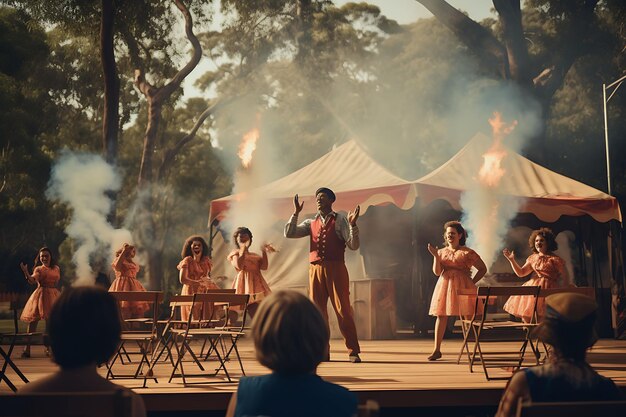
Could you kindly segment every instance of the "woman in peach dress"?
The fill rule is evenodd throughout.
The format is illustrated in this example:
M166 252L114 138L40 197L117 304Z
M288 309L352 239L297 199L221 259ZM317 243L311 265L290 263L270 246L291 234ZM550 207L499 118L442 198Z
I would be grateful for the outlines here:
M111 265L115 273L116 278L111 285L109 289L110 292L121 291L146 291L142 284L138 281L136 277L139 271L139 266L133 260L136 254L136 248L128 243L124 243L122 247L115 254L115 259ZM144 313L150 309L150 304L142 301L121 301L120 306L121 314L123 319L136 318L140 318L144 317Z
M252 241L252 233L247 227L238 227L233 236L235 245L238 249L233 250L228 256L228 259L237 271L237 275L232 286L236 291L237 294L248 294L256 296L248 306L248 312L252 318L257 309L259 304L262 299L271 293L270 289L261 272L268 269L268 258L267 253L275 252L274 247L268 243L262 245L262 251L261 255L248 251Z
M522 285L527 286L540 286L544 288L552 288L570 285L569 276L563 259L552 252L559 248L554 235L550 228L541 228L531 233L528 243L533 252L522 266L517 263L514 252L504 248L503 253L509 261L517 277L524 277L534 271L534 275ZM530 322L534 313L532 297L511 296L504 306L504 310L526 322ZM545 314L545 302L542 298L537 301L537 313L540 318Z
M427 360L432 361L441 358L441 345L446 329L449 316L465 316L470 315L474 312L475 299L457 296L456 290L463 288L475 288L475 284L483 277L487 270L486 265L476 252L465 246L467 233L459 221L449 221L444 226L444 240L446 247L439 249L428 243L428 249L433 257L433 273L439 277L433 293L429 314L437 317L435 328L434 350ZM471 271L472 266L478 270L472 279Z
M181 295L192 295L198 293L204 293L211 289L217 289L219 288L209 276L212 265L210 258L207 256L208 252L208 246L205 240L200 236L191 236L185 242L181 254L182 259L177 267L179 271L179 280L183 285ZM190 311L190 307L186 306L181 306L181 316L182 320L188 320ZM203 307L203 318L206 319L210 318L212 311L212 306L208 304ZM201 306L194 307L193 318L199 319Z
M60 295L59 291L56 287L60 279L60 269L52 255L49 248L43 247L39 251L34 263L34 268L31 275L26 264L22 263L20 265L26 279L30 284L37 285L37 287L28 300L22 312L20 319L28 324L27 332L32 333L36 331L39 320L48 318L52 307L54 303ZM30 345L26 345L21 357L30 357ZM48 349L46 346L46 354L48 354Z

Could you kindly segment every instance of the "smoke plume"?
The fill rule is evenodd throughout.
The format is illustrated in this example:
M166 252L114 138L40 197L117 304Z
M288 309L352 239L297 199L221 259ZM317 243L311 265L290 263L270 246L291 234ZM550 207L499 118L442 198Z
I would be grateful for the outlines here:
M65 150L54 164L46 195L47 199L59 201L66 204L72 209L71 220L65 231L77 243L78 248L73 255L73 262L76 266L77 284L94 284L94 274L90 262L91 257L98 253L112 254L114 248L121 246L123 242L131 242L131 233L125 229L116 229L108 223L106 218L112 207L112 202L106 193L110 191L118 191L121 186L121 180L113 167L105 162L100 156L87 154L75 153Z

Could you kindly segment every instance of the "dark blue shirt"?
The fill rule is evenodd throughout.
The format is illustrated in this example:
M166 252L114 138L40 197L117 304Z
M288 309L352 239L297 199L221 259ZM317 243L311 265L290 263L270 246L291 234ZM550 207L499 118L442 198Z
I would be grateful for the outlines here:
M252 377L242 377L239 383L237 394L236 417L255 416L284 417L351 417L357 414L357 398L355 394L338 385L324 381L321 377L314 374L286 375L273 373L268 375Z

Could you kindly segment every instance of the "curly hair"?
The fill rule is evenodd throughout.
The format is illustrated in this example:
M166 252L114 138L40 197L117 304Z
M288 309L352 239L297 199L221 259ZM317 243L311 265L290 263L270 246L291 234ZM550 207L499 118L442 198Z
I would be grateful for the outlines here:
M530 236L528 242L530 248L534 253L538 252L535 247L535 240L537 236L541 236L545 239L548 246L548 251L552 252L558 249L558 245L556 241L555 236L552 230L548 228L543 227L533 231Z
M444 230L443 236L444 240L444 246L447 245L446 240L446 231L448 227L452 227L453 228L461 235L459 243L461 246L465 246L468 234L459 221L449 221L444 224L443 230Z
M121 248L116 251L115 254L116 259L123 251L125 246L128 245L129 248L137 250L136 249L134 245L129 245L131 244L124 243Z
M237 238L242 234L247 234L250 238L250 243L252 243L252 240L253 236L250 230L246 227L238 227L233 234L233 239L234 245L237 249L239 247L237 242Z
M40 254L43 252L47 252L50 256L50 266L53 267L57 265L57 261L56 260L52 254L51 250L47 247L43 247L41 248L40 248L34 260L34 267L36 267L40 265L42 265L42 263L40 259Z
M189 236L184 243L181 253L181 258L185 258L188 256L193 256L191 249L191 246L194 241L199 241L202 246L202 256L208 256L209 251L208 246L205 240L201 236L197 235Z

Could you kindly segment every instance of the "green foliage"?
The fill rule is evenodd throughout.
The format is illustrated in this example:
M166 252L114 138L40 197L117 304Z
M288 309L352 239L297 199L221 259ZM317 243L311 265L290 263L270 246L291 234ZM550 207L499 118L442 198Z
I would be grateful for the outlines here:
M62 232L55 223L59 212L47 202L43 194L49 175L51 156L48 149L42 145L42 137L55 131L58 115L53 102L49 96L46 78L49 73L45 64L50 56L43 29L24 13L0 6L0 50L4 56L0 59L0 138L0 230L1 286L11 288L22 283L23 277L18 267L19 261L30 262L38 248L46 244L54 247L62 238Z

